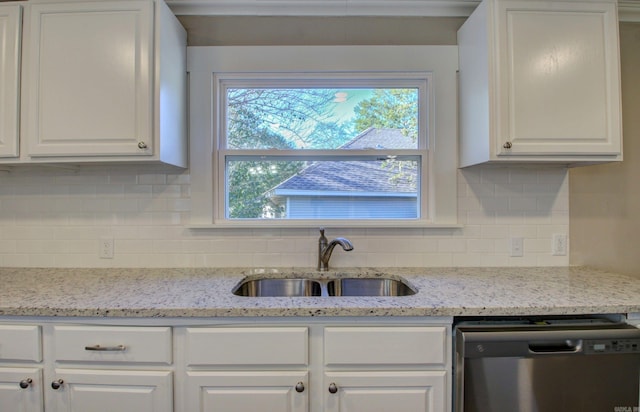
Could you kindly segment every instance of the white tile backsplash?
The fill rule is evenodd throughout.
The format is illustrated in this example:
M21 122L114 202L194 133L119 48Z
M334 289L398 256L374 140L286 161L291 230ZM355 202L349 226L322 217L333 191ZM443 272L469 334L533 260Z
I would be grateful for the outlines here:
M17 170L0 175L0 266L17 267L210 267L316 266L317 262L317 229L239 229L193 230L187 228L191 205L189 172L130 166L83 166L77 172L55 169ZM476 167L458 171L458 216L463 229L330 229L327 237L348 236L356 248L348 254L336 248L331 261L332 267L371 266L402 267L433 266L568 266L569 256L551 256L551 236L556 233L569 234L569 221L567 169L558 168L504 168ZM114 259L99 259L98 240L105 236L115 238ZM509 257L508 238L524 237L524 257Z

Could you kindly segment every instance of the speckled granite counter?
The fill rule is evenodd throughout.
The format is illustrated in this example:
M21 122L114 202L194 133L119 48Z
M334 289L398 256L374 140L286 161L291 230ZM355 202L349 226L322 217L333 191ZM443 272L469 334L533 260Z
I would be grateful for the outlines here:
M288 268L263 270L245 269L56 269L0 268L0 316L125 317L179 317L282 316L446 316L469 315L530 315L640 312L640 279L587 268L562 267L550 268L366 268L340 269L322 274L307 268ZM402 277L419 291L416 295L404 297L333 297L251 298L235 296L230 292L245 276L256 276L263 273L273 276L302 276L316 277L339 276L379 276L383 274Z

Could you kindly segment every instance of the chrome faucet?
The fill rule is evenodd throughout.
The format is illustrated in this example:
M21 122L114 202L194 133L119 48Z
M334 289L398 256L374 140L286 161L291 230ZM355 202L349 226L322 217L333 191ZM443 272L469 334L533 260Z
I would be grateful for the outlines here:
M329 267L329 261L333 250L335 246L339 244L345 251L349 251L353 250L353 245L348 239L340 237L336 238L329 242L324 234L325 230L324 228L320 228L319 248L318 259L318 271L328 271Z

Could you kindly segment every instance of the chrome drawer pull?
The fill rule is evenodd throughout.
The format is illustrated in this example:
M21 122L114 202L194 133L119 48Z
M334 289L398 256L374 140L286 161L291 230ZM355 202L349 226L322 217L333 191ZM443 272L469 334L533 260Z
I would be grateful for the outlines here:
M126 346L122 345L112 346L105 346L96 345L92 346L85 346L84 350L91 351L124 351L126 350Z

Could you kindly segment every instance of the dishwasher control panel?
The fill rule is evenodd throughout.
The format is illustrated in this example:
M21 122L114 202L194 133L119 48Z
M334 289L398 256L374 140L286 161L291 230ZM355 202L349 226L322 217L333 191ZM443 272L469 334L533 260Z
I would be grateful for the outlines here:
M602 353L600 354L623 353L640 353L640 339L609 339L593 340L584 340L583 349L586 354L595 354Z

